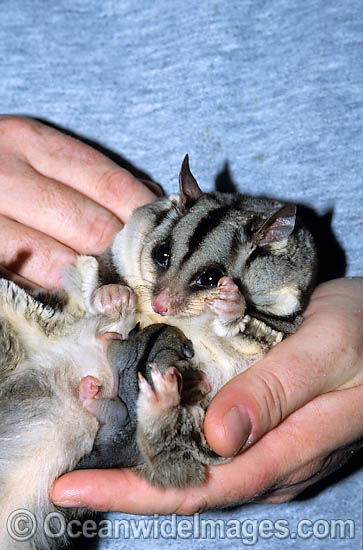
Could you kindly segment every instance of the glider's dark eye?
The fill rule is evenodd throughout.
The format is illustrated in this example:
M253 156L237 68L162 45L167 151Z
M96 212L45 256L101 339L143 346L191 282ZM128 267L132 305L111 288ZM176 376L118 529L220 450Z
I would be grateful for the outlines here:
M217 287L219 281L224 275L223 271L219 268L215 267L209 267L202 272L196 280L194 284L200 288L208 288Z
M170 243L166 241L155 247L153 251L153 256L154 260L157 264L157 265L163 269L167 269L169 267L170 255L171 257Z
M184 356L189 359L193 357L194 355L194 350L192 342L189 339L184 341L183 348Z

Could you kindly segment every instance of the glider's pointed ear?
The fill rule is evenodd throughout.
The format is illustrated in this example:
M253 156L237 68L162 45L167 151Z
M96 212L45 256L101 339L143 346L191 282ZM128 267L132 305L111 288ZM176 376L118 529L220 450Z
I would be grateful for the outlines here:
M188 208L201 196L202 192L199 187L197 182L191 172L189 166L189 158L187 153L184 159L181 168L179 176L180 198L181 203L184 208Z
M253 241L256 246L263 246L282 241L288 238L294 229L296 218L296 205L285 205L267 219L263 223L256 231L253 236Z

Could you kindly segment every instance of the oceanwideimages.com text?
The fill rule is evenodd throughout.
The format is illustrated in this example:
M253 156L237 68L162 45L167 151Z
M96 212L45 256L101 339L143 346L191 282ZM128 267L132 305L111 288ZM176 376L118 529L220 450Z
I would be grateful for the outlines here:
M150 518L105 519L67 520L65 516L59 512L50 513L45 519L43 525L38 525L33 514L26 510L15 510L8 518L7 527L9 536L15 540L21 541L30 540L40 528L49 539L56 539L66 535L71 539L82 537L90 539L96 538L105 539L206 539L214 540L227 539L238 539L246 546L253 546L261 539L300 539L304 540L315 539L354 539L356 534L355 523L352 519L317 519L313 520L306 518L298 520L294 526L287 520L282 518L273 521L269 519L208 519L197 513L187 518L181 518L175 515L168 517L162 517L155 515Z

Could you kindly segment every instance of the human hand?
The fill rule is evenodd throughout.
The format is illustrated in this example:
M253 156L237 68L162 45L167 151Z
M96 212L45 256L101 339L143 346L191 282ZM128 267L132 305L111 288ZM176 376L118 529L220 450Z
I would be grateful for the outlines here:
M9 279L19 280L16 274L39 286L52 288L60 285L62 267L75 261L77 253L98 255L111 244L113 238L136 207L155 199L154 193L125 170L91 147L52 128L31 119L1 115L0 120L0 228L2 239L0 250L0 264Z
M315 290L304 316L304 322L296 334L292 335L270 351L264 359L226 384L218 393L210 404L205 421L205 432L209 442L216 451L229 457L243 444L245 450L228 463L210 468L208 480L203 486L184 490L155 488L129 470L85 470L72 472L58 479L53 487L52 500L63 506L83 505L95 510L116 511L143 514L176 512L184 515L213 507L237 504L268 494L268 501L281 502L291 499L304 489L345 462L363 434L363 278L335 280L320 286Z

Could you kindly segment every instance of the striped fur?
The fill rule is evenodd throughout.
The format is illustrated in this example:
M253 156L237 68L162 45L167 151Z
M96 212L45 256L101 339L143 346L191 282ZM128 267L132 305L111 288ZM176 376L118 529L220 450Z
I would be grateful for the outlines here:
M260 334L260 342L253 342L242 333L228 341L219 341L210 329L213 320L206 307L205 300L214 296L216 288L198 289L193 284L199 273L208 266L216 265L237 284L246 301L248 317L265 322L271 329L288 333L295 330L314 283L316 267L316 254L312 236L298 218L294 230L287 240L260 247L254 246L252 240L254 234L263 221L284 205L280 201L217 193L204 193L187 211L182 208L177 195L162 199L138 209L115 240L113 247L114 262L121 277L138 294L141 326L161 321L178 326L194 343L197 335L200 360L209 362L211 349L214 363L220 365L237 362L239 372L251 359L244 357L243 347L255 349L257 354L264 352L263 339ZM152 298L168 287L178 298L173 314L162 319L151 309ZM170 242L170 261L167 269L159 268L153 258L154 247L163 242Z
M182 167L180 181L180 194L160 199L137 210L115 240L112 249L113 260L120 278L135 291L138 301L138 320L142 327L161 322L176 326L193 342L195 353L194 362L205 374L211 385L210 399L223 384L258 360L287 334L295 331L301 320L301 315L314 285L316 268L316 252L312 236L299 218L295 218L296 208L276 200L246 196L238 194L202 193L190 172L186 158ZM197 457L185 441L185 445L193 459L182 466L183 452L178 459L168 460L167 447L151 461L151 456L144 456L146 465L143 472L150 481L166 485L181 486L188 475L190 484L201 482L200 468L194 466L198 459L205 464L216 463L204 439ZM247 307L243 314L231 327L225 327L206 305L220 294L217 284L208 288L197 287L196 281L207 268L212 268L225 277L230 277L238 287ZM144 399L138 410L139 433L155 433L155 448L160 449L160 432L169 428L169 436L180 437L175 426L160 416L160 426L152 414L146 414L147 404ZM168 308L162 317L152 309L155 298L166 301ZM185 415L193 425L193 411L185 411L179 406L180 419ZM157 476L156 469L165 472L168 463L170 469L165 476ZM195 418L201 423L200 408L195 407ZM139 448L145 448L144 440L139 439ZM166 265L160 263L167 254Z
M192 429L200 429L207 402L224 383L259 359L286 334L295 330L314 282L316 255L311 235L298 218L293 231L291 224L292 209L278 201L237 195L216 193L202 194L184 164L180 195L173 195L138 209L114 241L111 256L119 278L134 290L137 298L137 314L119 322L113 319L103 325L103 330L115 330L125 334L136 320L144 327L161 322L178 327L194 344L193 364L203 371L211 387L206 404L189 407L170 417L187 418ZM107 397L115 382L96 335L100 321L92 303L93 293L101 281L115 281L115 273L108 273L109 253L106 268L90 257L80 257L77 268L69 275L68 286L72 296L66 310L44 305L12 283L0 280L0 544L5 550L48 548L57 546L40 532L27 544L12 542L5 530L7 517L16 508L26 508L35 512L39 525L47 512L54 509L49 500L49 489L55 478L76 465L81 457L91 451L99 423L78 403L77 388L82 377L92 375L99 379ZM208 266L236 282L247 308L227 331L206 305L219 295L219 287L197 288L196 281ZM191 464L168 460L166 452L161 454L162 468L171 466L165 477L167 484L200 483L204 478L198 465L193 475ZM156 440L161 444L157 418L151 420L139 403L139 433L158 433ZM153 299L161 294L171 300L172 306L168 315L162 318L152 308ZM194 455L194 462L213 463L219 460L211 453L201 433L201 446ZM170 251L167 266L161 268L155 260L155 251L163 242ZM153 471L141 467L140 471L149 479L154 480ZM163 429L173 429L167 421ZM184 431L175 424L178 435ZM283 220L279 228L279 211ZM291 229L286 232L284 224Z

